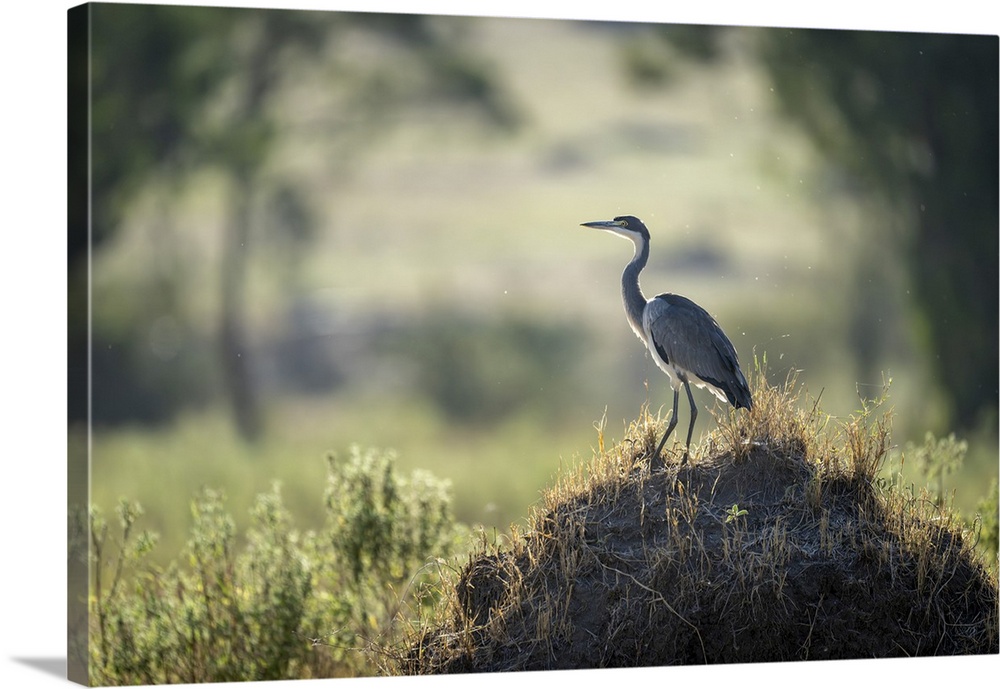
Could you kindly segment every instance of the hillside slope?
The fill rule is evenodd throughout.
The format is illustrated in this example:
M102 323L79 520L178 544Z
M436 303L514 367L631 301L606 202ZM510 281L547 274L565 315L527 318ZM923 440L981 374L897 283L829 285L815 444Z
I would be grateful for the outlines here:
M562 477L531 517L527 528L503 546L484 544L465 567L453 590L446 592L447 610L437 622L416 631L392 671L411 674L998 653L997 581L975 552L971 536L949 511L877 477L889 448L888 416L869 411L838 425L816 410L800 411L793 379L780 388L766 386L760 373L755 376L755 408L722 418L687 468L678 466L676 457L652 468L648 459L662 425L647 417L634 425L623 442L597 455L590 464Z

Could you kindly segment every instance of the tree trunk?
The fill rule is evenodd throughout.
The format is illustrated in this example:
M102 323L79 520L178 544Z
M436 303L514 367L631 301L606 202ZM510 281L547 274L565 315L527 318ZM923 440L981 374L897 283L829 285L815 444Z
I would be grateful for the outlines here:
M252 442L259 438L263 430L262 410L252 367L252 353L248 344L245 322L245 290L250 218L249 206L253 184L252 175L247 169L233 174L234 185L230 220L225 232L221 263L221 316L220 339L226 390L237 430L244 440Z

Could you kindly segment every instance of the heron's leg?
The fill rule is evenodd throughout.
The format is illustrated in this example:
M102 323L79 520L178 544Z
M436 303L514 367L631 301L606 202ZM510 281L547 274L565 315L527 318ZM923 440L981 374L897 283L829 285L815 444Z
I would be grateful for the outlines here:
M691 418L687 435L685 451L682 461L682 464L687 464L688 456L692 434L697 416L697 407L691 391L689 383L685 379L684 385L690 405L691 411Z
M669 421L667 429L654 453L654 458L658 458L663 447L666 441L675 427L677 423L678 407L679 391L674 389L673 408L670 421Z

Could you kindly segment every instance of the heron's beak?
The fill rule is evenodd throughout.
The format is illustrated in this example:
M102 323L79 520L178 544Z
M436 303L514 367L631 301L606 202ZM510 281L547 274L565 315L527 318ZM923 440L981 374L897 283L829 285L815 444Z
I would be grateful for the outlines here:
M606 230L615 229L622 226L623 222L609 221L593 221L580 224L582 226Z

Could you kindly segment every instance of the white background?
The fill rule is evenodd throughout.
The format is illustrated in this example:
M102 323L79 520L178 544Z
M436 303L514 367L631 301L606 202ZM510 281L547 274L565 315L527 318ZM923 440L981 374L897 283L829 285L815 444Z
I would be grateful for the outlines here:
M2 538L0 542L0 686L22 688L64 685L66 649L65 469L66 197L66 11L74 4L49 0L5 2L0 19L0 64L3 99L0 103L0 300L0 456L5 470L0 481ZM923 3L848 0L834 3L789 3L772 0L665 3L666 10L647 0L561 2L554 0L410 0L247 2L170 2L166 4L419 12L437 14L475 13L484 15L629 20L998 34L998 13L994 3L975 0ZM475 677L476 685L499 686L514 681L531 684L556 681L729 685L742 688L766 682L774 686L806 683L810 686L843 686L845 682L893 682L918 680L922 686L979 683L1000 675L1000 656L990 657L655 669ZM422 679L312 681L306 687L323 683L353 686L466 686L470 677ZM258 685L292 687L292 681Z

